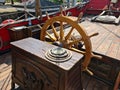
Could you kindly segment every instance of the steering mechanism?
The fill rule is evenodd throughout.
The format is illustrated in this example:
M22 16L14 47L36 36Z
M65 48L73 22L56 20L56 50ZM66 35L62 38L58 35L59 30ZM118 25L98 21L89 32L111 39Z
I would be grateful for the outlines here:
M58 16L56 16L52 18L50 18L48 14L46 14L48 18L48 20L46 22L43 26L44 27L39 27L41 28L41 32L40 39L44 41L47 41L55 45L66 48L73 51L80 53L84 55L84 59L82 65L82 71L86 71L92 75L94 74L89 70L88 71L88 66L90 62L92 57L102 58L100 56L96 55L95 56L92 52L92 48L91 44L90 37L97 35L99 33L96 33L92 35L88 36L88 35L83 27L79 24L78 23L78 22L81 18L83 14L84 13L80 13L80 14L77 18L70 16L64 16L61 10L61 14ZM56 25L58 26L55 26Z

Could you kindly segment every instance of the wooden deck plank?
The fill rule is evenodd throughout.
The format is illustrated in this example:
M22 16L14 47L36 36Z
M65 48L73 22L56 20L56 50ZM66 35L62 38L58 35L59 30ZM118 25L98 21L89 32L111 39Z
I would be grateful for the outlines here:
M0 72L0 80L6 79L5 78L9 75L7 74L11 73L11 65L8 66L3 68Z
M106 32L102 34L102 32L100 33L99 31L99 35L95 37L94 36L92 40L91 38L92 43L93 51L97 51L97 50L101 45L105 39L105 37L106 39L109 34L110 33ZM100 35L101 33L101 37Z
M108 56L112 56L110 57L116 58L119 47L120 43L118 42L112 42L106 54Z
M120 44L118 50L116 57L119 61L120 58Z
M104 40L100 40L96 43L96 40L94 40L93 45L94 46L96 44L99 43L98 47L92 51L99 52L101 54L106 54L106 53L110 46L112 42L112 40L108 40L110 35L110 33L108 32L105 33L100 33L99 38L96 39L103 38L102 39ZM99 42L100 42L101 42L100 44ZM103 37L103 35L104 35L104 36ZM94 42L95 42L95 43L94 44ZM94 47L93 47L93 48L94 48Z
M2 90L10 90L11 88L11 72L10 75L9 73L7 77L2 84L1 89Z
M4 64L0 64L0 73L2 69L8 66L7 64L3 63Z
M83 81L81 82L83 82L83 86L85 90L109 90L110 87L106 84L100 81L95 78L93 78L93 77L86 74L82 74Z
M101 54L106 54L106 53L110 46L112 41L111 40L107 41L109 40L105 40L105 41L101 43L101 44L96 50L96 52L99 52ZM93 48L94 48L94 47L93 46Z
M103 55L119 60L120 60L120 52L119 47L120 49L120 42L119 44L120 40L120 25L117 26L113 24L109 24L95 23L97 22L92 23L89 21L87 20L83 23L82 24L83 26L89 35L91 32L95 32L98 31L99 35L95 37L91 38L92 46L93 50L92 48L93 52ZM87 23L90 25L85 25L85 23Z

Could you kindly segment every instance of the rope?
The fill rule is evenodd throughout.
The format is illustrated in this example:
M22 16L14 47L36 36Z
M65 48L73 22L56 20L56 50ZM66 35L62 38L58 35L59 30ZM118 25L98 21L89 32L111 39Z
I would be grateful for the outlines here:
M23 15L15 19L16 20L18 20L22 18L22 16L23 18L25 14L23 14Z
M14 20L16 21L20 19L26 15L24 14L19 17ZM32 17L36 17L35 16L28 12L25 12Z

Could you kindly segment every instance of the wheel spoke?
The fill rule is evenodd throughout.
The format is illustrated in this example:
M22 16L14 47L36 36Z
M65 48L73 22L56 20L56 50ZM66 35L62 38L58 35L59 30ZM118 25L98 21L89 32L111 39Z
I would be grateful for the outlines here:
M75 44L80 42L82 39L77 39L75 40L71 40L73 41L69 42L68 46L71 46Z
M47 36L53 41L57 41L55 40L57 39L52 36L46 31Z
M57 40L59 37L54 26L53 27L53 23L51 26L55 37L56 37ZM50 18L47 12L46 11L46 15L49 20Z
M64 11L62 6L60 6L60 9L61 15L65 15L66 17L66 12Z
M82 51L75 48L68 48L71 50L82 54L85 55L87 53L84 51Z
M83 12L81 12L78 17L77 21L78 23L80 19L81 20L83 16Z
M48 12L46 12L46 15L49 20L50 18L48 14Z
M60 22L60 41L63 41L64 35L63 26L63 22Z
M59 36L54 26L52 25L54 24L51 25L54 35L58 41Z
M42 27L38 24L37 26L40 28L41 31Z
M67 41L69 39L74 28L72 27L68 34L66 35L65 40Z

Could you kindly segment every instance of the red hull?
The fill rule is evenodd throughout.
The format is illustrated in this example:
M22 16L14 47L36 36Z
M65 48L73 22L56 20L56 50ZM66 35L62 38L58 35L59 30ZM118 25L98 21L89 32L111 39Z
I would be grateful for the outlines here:
M10 37L8 31L8 29L7 31L4 27L1 31L0 29L0 44L1 42L0 47L1 52L2 51L6 50L10 48L10 45L8 44L10 41Z
M104 7L108 5L109 5L111 0L90 0L90 1L87 7L86 12L88 14L100 14L103 10ZM115 4L113 5L117 8L120 8L120 0L117 0L119 1ZM118 15L119 14L120 16L120 9L119 12L115 13Z

